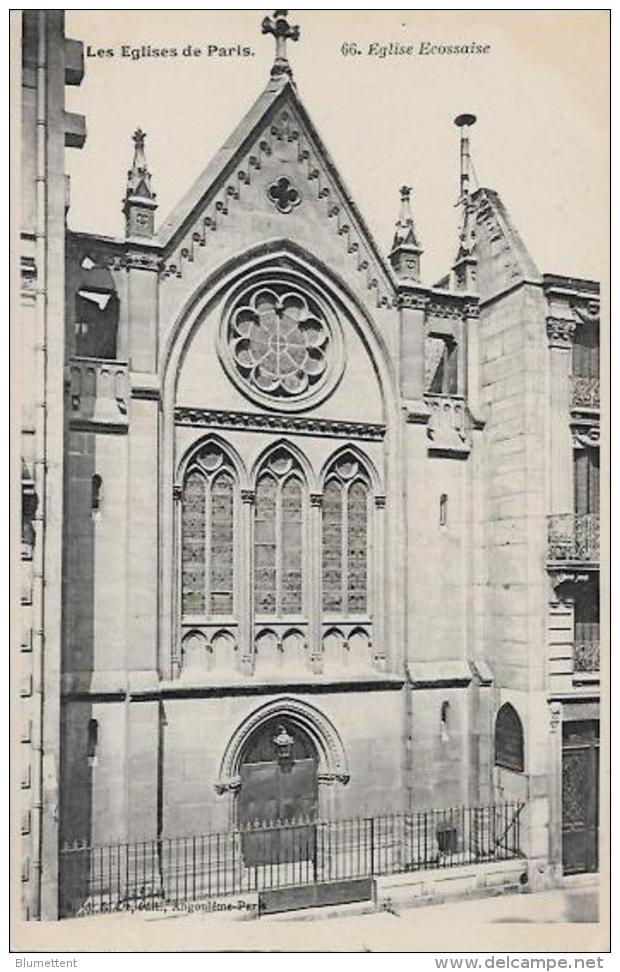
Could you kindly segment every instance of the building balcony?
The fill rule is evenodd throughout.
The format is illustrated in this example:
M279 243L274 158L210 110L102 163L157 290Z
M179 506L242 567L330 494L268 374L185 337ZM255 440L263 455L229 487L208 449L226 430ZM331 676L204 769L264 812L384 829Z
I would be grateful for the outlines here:
M571 381L571 409L593 409L598 410L600 407L600 381L599 377L590 377L572 376Z
M575 643L573 653L573 669L575 674L592 673L598 673L600 669L600 640L591 640L589 641L581 641Z
M430 410L430 416L427 428L427 436L429 440L429 450L439 454L461 456L467 456L471 450L472 445L471 430L471 422L464 397L455 395L425 393L425 401Z
M573 564L577 563L594 565L599 563L599 547L600 519L599 514L587 513L589 514L563 514L548 517L548 561L552 564L564 563Z
M122 430L126 428L128 423L129 379L127 362L87 357L73 357L67 367L68 412L71 425L75 427L86 425L93 425Z

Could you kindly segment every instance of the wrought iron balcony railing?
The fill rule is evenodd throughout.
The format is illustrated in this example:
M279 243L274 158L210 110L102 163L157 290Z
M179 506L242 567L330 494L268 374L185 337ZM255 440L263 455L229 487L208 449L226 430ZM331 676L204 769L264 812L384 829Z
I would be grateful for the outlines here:
M573 653L573 667L575 673L587 673L598 672L600 669L600 640L591 640L589 641L580 641L575 643Z
M599 547L600 519L598 514L589 513L587 514L564 514L549 516L548 521L548 562L599 563Z
M571 408L585 408L598 409L600 406L600 379L597 377L590 377L572 376L571 383Z

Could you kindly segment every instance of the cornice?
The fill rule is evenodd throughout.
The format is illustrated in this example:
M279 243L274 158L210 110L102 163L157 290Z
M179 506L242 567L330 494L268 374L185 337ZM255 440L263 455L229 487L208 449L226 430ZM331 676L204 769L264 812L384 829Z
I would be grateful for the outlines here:
M185 407L176 407L175 412L175 424L212 428L222 428L230 430L267 431L294 434L319 435L342 438L376 441L380 441L385 437L386 427L381 424L323 419L300 415L253 413Z

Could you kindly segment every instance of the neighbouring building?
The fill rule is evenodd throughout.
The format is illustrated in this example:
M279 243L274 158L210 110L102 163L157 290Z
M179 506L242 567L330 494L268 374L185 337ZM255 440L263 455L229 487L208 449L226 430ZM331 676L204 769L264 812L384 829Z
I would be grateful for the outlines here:
M160 222L143 132L137 129L124 197L125 237L116 239L63 227L62 145L67 122L58 78L55 288L57 307L45 346L52 441L36 437L36 417L24 417L24 524L31 558L44 557L52 606L44 632L54 645L42 705L51 725L49 787L58 787L58 835L51 825L46 853L56 860L59 841L101 845L229 831L241 824L310 815L331 819L524 801L521 837L533 887L598 865L599 619L599 284L538 271L496 191L471 186L468 135L474 116L461 115L461 229L452 268L435 287L421 283L422 247L404 186L391 252L382 254L300 100L285 48L298 34L279 10L263 27L277 38L276 58L265 90L172 213ZM45 478L32 451L42 440L53 450ZM36 298L25 291L24 316L35 314ZM37 234L23 249L35 267Z
M21 101L15 113L21 114L22 138L19 253L21 281L18 305L19 328L14 328L14 344L20 364L21 426L21 510L20 619L13 632L19 639L12 669L20 698L16 704L16 732L19 743L20 818L21 840L19 850L23 912L28 918L54 914L57 907L58 833L58 799L61 686L63 519L64 514L64 456L65 286L65 215L70 199L64 159L65 146L80 148L85 140L85 118L65 110L65 85L80 85L83 73L82 44L65 38L63 11L15 11L18 42L21 29Z

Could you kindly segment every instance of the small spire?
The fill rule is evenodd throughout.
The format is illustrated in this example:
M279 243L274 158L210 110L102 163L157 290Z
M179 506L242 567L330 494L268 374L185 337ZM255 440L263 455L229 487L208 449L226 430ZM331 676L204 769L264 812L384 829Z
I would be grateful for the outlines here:
M405 244L419 247L416 235L410 202L412 188L408 186L402 186L400 192L401 204L399 218L397 221L393 247Z
M286 55L286 40L297 41L300 35L300 27L290 25L288 21L288 10L275 10L272 18L268 16L263 19L261 27L263 34L271 34L275 37L276 46L275 59L271 69L271 78L278 79L284 77L292 78L292 71Z
M397 221L393 243L389 258L395 274L401 279L420 280L420 257L423 252L418 241L411 209L410 201L412 190L411 186L402 186L400 192L400 213Z
M477 120L474 114L464 113L457 116L454 123L460 129L460 167L459 198L457 203L462 209L457 256L453 268L455 282L458 289L469 290L473 289L476 279L476 263L475 205L471 199L471 183L474 172L469 145L469 129Z
M155 194L152 189L151 176L147 166L144 147L146 135L141 128L137 128L132 137L134 144L134 157L132 166L127 175L127 186L123 206L123 212L126 218L126 236L154 236L154 212L157 207Z

